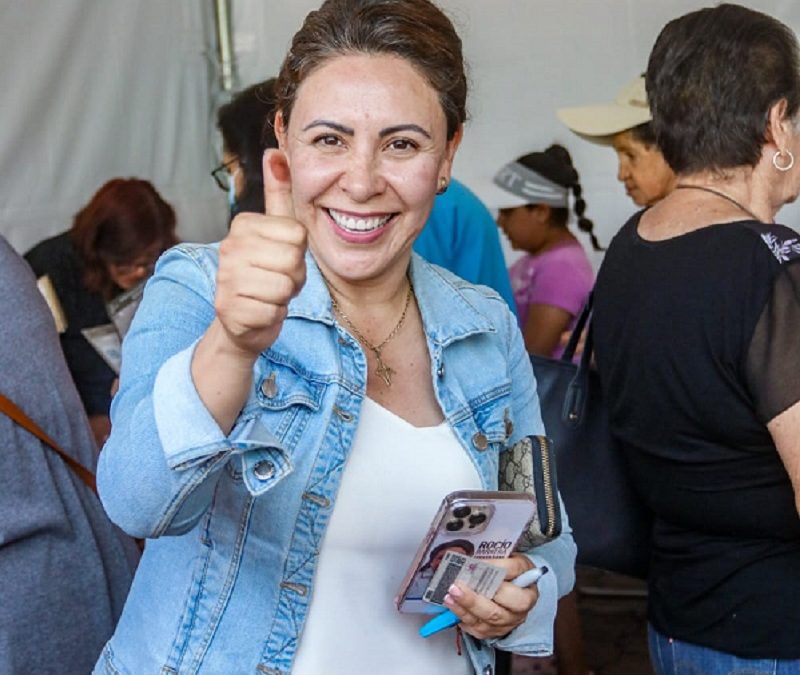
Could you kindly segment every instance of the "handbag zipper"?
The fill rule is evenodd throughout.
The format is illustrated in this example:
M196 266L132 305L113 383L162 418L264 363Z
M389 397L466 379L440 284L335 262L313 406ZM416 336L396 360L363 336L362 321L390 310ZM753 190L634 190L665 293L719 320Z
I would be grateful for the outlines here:
M545 505L548 517L546 532L548 536L553 536L555 527L555 506L552 485L549 445L547 437L541 436L539 439L543 477Z

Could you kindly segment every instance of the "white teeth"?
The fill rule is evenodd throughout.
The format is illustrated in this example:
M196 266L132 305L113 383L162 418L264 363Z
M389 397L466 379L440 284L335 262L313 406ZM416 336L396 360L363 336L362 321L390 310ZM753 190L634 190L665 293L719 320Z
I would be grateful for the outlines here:
M352 217L336 211L330 208L328 211L335 222L344 229L356 232L367 232L383 226L391 219L392 215L379 216L363 218Z

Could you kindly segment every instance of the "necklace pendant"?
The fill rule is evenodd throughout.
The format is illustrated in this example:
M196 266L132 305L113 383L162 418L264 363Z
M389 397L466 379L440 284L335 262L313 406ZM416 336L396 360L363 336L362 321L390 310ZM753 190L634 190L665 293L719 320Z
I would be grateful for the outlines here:
M384 363L380 357L376 355L378 363L376 370L376 374L383 379L387 387L391 387L391 378L395 371Z

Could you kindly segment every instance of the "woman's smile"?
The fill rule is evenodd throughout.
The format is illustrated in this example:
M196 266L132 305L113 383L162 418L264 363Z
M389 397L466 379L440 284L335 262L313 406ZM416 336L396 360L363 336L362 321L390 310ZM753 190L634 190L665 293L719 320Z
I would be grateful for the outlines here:
M362 214L328 208L324 209L330 217L336 234L349 243L370 243L381 237L389 225L398 213L377 213Z

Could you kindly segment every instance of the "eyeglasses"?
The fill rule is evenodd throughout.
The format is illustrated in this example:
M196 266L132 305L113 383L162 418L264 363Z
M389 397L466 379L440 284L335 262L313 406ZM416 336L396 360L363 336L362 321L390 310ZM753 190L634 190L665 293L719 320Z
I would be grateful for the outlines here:
M230 166L238 161L236 157L226 162L222 163L211 171L211 175L220 189L227 192L229 190L232 172L229 169Z

